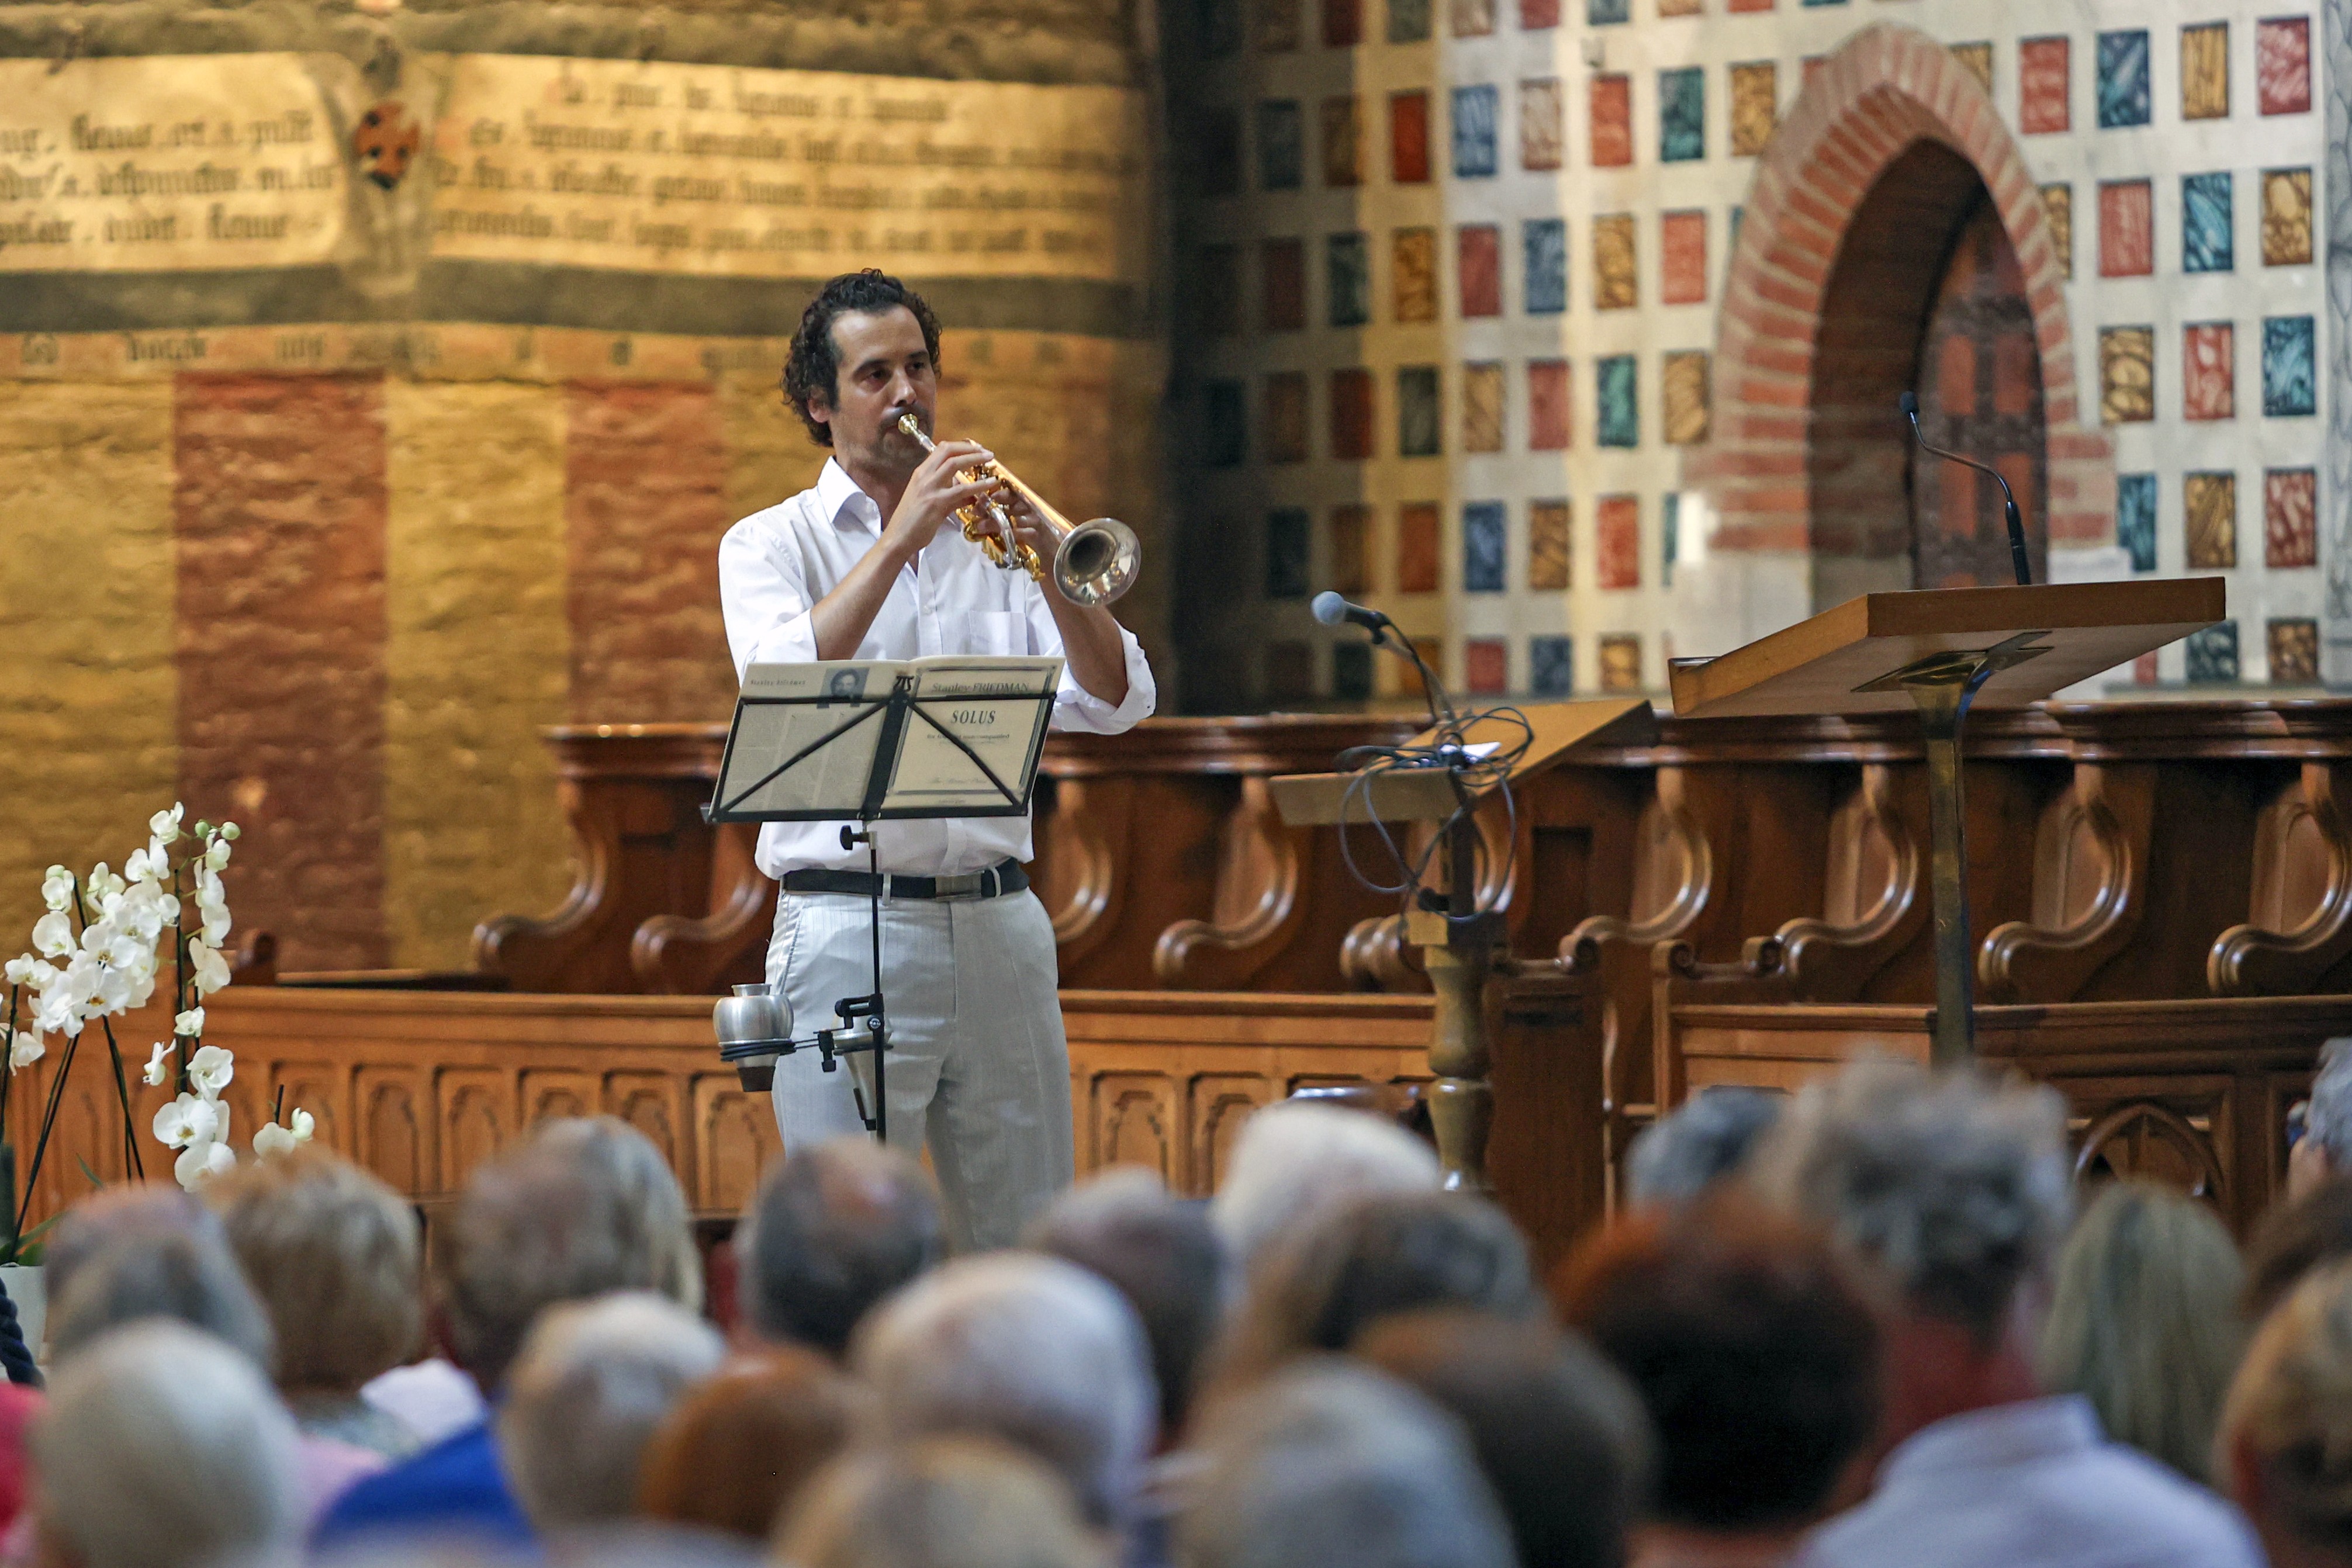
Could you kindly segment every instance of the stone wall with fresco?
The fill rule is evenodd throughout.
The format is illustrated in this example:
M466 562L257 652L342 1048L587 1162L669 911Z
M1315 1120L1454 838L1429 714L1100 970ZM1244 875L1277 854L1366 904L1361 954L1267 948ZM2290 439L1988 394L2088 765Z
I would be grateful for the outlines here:
M476 920L552 906L572 875L543 725L723 717L733 692L716 601L714 549L730 522L809 483L821 460L774 389L786 339L816 279L871 264L919 279L947 324L942 430L982 438L1067 512L1129 518L1155 555L1160 350L1150 51L1114 0L1035 0L956 7L675 5L660 8L362 2L362 6L0 5L0 934L27 926L48 862L120 861L158 802L245 823L235 902L242 925L276 931L288 969L464 964ZM1160 644L1166 573L1150 574L1122 612Z

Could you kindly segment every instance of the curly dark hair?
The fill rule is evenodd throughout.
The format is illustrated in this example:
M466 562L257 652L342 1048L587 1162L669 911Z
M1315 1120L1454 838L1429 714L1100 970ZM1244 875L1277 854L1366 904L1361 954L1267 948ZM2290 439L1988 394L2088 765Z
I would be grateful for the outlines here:
M940 354L940 326L926 300L901 281L875 268L836 276L824 286L805 309L793 340L781 382L783 393L816 444L829 447L834 444L829 423L812 418L808 406L811 397L822 396L830 406L836 398L839 360L831 333L835 320L845 312L878 312L902 306L911 313L921 329L928 352L936 367Z

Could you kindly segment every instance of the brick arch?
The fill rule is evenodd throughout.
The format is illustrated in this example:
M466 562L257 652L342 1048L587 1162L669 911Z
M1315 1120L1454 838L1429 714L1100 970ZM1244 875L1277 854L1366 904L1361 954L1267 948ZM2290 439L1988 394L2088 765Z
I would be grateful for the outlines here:
M2083 424L2063 277L2038 188L1994 106L1971 73L1942 45L1909 26L1880 22L1857 32L1815 72L1758 162L1724 292L1714 371L1716 399L1712 440L1689 455L1685 480L1708 494L1718 518L1709 550L1801 558L1845 549L1848 541L1821 536L1809 446L1825 423L1851 417L1819 383L1824 318L1834 277L1851 286L1847 265L1908 270L1886 280L1931 299L1944 263L1944 234L1921 245L1847 246L1866 203L1884 216L1887 172L1927 141L1964 160L1993 204L2022 272L2040 359L2048 445L2048 538L2054 548L2096 544L2112 537L2113 449L2104 431ZM1842 580L1815 570L1815 609L1844 596L1837 588L1908 585ZM1904 433L1888 397L1882 441L1899 444ZM1951 228L1967 214L1958 205L1943 214ZM1980 200L1974 181L1953 202Z

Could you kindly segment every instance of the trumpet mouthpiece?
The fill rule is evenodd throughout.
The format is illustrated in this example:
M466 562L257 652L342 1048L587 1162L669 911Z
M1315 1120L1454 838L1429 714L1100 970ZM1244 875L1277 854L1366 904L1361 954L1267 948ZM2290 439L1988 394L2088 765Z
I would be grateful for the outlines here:
M901 414L897 422L898 428L919 443L928 451L935 444L922 430L915 413L910 411Z

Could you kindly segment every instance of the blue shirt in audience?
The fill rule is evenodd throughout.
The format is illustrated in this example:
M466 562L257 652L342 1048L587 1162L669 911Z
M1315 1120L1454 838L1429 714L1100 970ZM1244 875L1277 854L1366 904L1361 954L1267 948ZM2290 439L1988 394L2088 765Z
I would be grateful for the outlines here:
M1931 1424L1895 1448L1880 1468L1875 1491L1866 1501L1817 1529L1798 1559L1801 1568L2262 1568L2263 1555L2242 1518L2221 1500L2136 1450L2106 1440L2090 1404L2068 1395L1972 1411Z
M320 1550L391 1537L463 1537L495 1545L529 1545L534 1537L512 1495L500 1465L491 1424L484 1420L350 1488L331 1508L314 1533L314 1545Z

